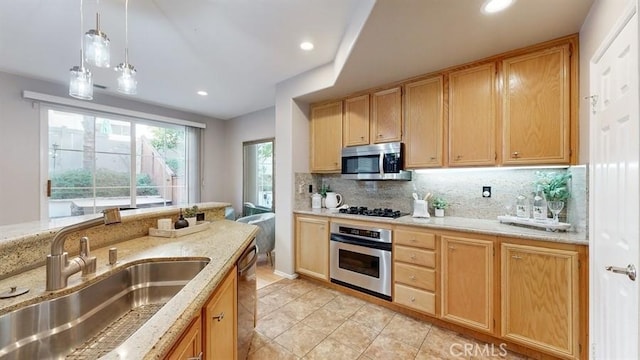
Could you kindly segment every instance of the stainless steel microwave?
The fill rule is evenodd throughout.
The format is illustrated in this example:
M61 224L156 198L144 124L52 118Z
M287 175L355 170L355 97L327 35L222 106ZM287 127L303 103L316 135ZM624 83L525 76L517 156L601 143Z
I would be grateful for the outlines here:
M411 180L411 171L404 171L404 145L400 142L393 142L371 145L348 147L342 148L342 178L346 179L365 180Z

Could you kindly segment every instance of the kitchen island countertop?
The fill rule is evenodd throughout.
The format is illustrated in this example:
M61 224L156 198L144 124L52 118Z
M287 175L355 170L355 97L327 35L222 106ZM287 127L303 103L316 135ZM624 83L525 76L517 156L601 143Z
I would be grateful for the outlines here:
M408 215L393 219L392 218L372 217L344 214L328 210L329 209L299 209L294 211L294 213L329 217L333 219L346 219L382 223L397 225L415 226L439 230L459 231L516 238L561 243L581 245L588 245L587 233L582 232L553 232L542 229L531 228L500 223L498 220L477 219L447 216L443 217L417 218Z
M114 244L118 252L118 261L114 266L108 265L109 247L92 250L92 255L98 257L97 273L84 280L77 274L70 277L68 287L55 292L45 292L45 270L43 266L0 280L0 289L16 286L31 289L27 294L11 299L0 300L0 315L28 305L70 293L88 284L93 283L128 265L138 263L148 259L153 259L157 261L190 258L206 258L210 260L206 266L137 331L122 344L103 358L108 359L152 359L164 357L193 319L225 276L233 267L258 230L256 226L225 220L217 220L212 222L207 230L176 238L168 238L145 236Z

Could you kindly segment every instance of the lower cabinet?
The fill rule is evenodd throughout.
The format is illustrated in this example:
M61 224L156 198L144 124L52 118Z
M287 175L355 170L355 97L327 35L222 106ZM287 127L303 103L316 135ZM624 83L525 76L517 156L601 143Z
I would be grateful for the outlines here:
M202 359L202 330L201 317L199 314L184 333L179 341L173 348L166 358L170 360L179 360L199 358Z
M211 360L219 359L224 360L237 359L237 278L235 267L219 287L205 306L203 311L204 317L204 323L205 355L206 359Z
M184 332L165 358L173 360L196 359L213 359L230 360L237 359L237 269L235 266L216 289L201 311Z
M441 235L442 247L442 259L441 263L442 273L442 301L441 310L442 318L477 330L492 333L494 329L493 295L494 289L494 243L493 239L484 240L468 237Z
M579 358L579 352L579 262L578 251L573 251L538 247L507 243L502 243L502 307L502 336L506 339L523 344L529 347L539 349L564 358Z
M303 216L296 216L295 225L295 253L296 257L295 268L296 272L322 280L329 281L329 223L328 219L323 217Z
M408 308L431 315L436 315L436 243L434 234L411 228L395 228L394 233L393 252L393 271L394 275L393 294L393 302Z

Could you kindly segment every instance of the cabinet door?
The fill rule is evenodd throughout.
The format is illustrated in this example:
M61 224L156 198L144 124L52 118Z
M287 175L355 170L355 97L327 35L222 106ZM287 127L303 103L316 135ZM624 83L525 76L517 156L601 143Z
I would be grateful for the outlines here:
M496 69L494 62L475 67L450 73L449 78L449 166L492 165L496 164L496 154L495 145L496 141L495 80Z
M401 87L394 88L381 91L372 94L371 135L371 142L376 143L393 142L402 140L402 136Z
M303 274L323 280L329 281L329 224L326 218L302 217L296 217L296 271Z
M405 85L404 110L404 122L406 131L404 135L406 154L405 167L410 168L439 167L443 165L443 83L441 76Z
M345 108L344 120L343 121L343 146L368 145L370 140L369 134L370 130L369 101L369 94L364 95L352 98L346 99L344 104Z
M182 360L192 358L198 358L202 353L202 335L201 318L199 314L192 322L185 332L184 332L179 341L174 347L166 358L170 360Z
M311 161L311 172L339 172L341 168L342 130L342 101L331 103L314 107L311 110L311 147L310 151Z
M503 61L504 76L503 87L503 164L569 164L570 160L570 54L569 45L567 45L508 59Z
M205 355L207 360L214 360L218 359L225 360L232 360L237 358L237 269L234 267L205 306L205 346L206 350Z
M493 332L494 327L493 302L493 275L493 241L456 237L442 236L442 318L486 332Z
M578 323L578 252L502 243L502 333L503 337L550 353L557 356L574 358L578 357L578 338L579 334Z

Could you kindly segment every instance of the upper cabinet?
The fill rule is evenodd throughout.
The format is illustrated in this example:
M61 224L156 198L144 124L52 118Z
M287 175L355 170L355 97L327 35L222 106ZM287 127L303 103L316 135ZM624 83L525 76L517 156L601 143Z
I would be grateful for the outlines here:
M401 108L402 100L400 87L393 88L376 92L371 95L372 106L371 123L371 143L378 143L402 141L402 113Z
M311 172L321 172L325 173L336 172L340 172L341 168L342 128L342 101L339 101L311 107L311 116L310 125L311 137L310 162Z
M496 152L495 147L496 141L495 130L496 126L495 95L495 81L496 69L494 62L481 65L449 73L449 166L461 166L492 165L496 164Z
M345 112L343 120L343 145L345 146L368 145L370 141L370 114L370 109L369 94L358 96L357 97L349 98L344 101Z
M408 168L438 167L443 165L443 76L439 76L405 85L404 100L404 118L405 132L404 137L406 154L405 165Z
M503 99L502 103L503 131L503 152L502 156L504 164L570 164L570 46L566 45L502 60L503 76Z
M356 95L312 108L312 172L340 172L340 147L402 141L405 149L405 168L412 169L440 167L551 165L568 165L578 163L578 60L575 53L578 45L578 35L572 35L561 38L458 65L391 85L363 91ZM316 122L316 118L333 116L334 121L327 127L328 121ZM337 125L341 106L345 106L343 120Z

